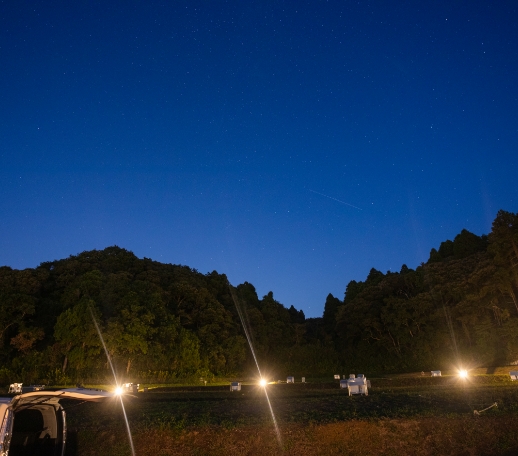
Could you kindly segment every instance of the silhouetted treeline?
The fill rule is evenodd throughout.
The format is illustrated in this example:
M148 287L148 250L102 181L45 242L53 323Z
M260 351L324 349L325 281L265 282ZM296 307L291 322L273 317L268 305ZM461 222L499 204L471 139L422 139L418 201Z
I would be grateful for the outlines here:
M434 367L446 369L463 364L469 366L489 366L509 363L518 360L518 215L501 210L494 221L490 235L480 237L464 230L451 241L442 242L438 250L432 248L428 262L413 270L403 265L399 273L382 273L373 268L364 282L351 281L347 286L343 302L328 295L322 324L323 332L337 350L345 356L344 361L347 365L369 371L429 370Z
M272 366L282 365L286 352L299 338L305 319L303 312L291 307L287 309L275 300L271 292L260 300L253 286L247 282L234 289L234 301L226 276L215 272L204 275L188 267L158 263L146 258L138 259L133 253L118 247L110 247L100 251L90 251L62 260L43 263L37 268L20 271L5 267L0 268L0 300L1 362L0 381L5 383L8 378L22 378L28 381L58 382L102 378L108 371L107 357L94 322L95 318L106 345L109 356L119 372L127 378L141 378L157 381L242 373L247 370L252 360L236 305L242 310L259 359L267 359Z
M142 381L169 381L218 375L253 375L255 365L240 318L247 328L262 370L272 376L301 375L310 376L359 371L375 373L449 368L459 364L474 366L505 364L518 359L518 214L499 211L488 236L478 236L466 230L431 251L429 260L413 270L403 265L399 273L371 270L365 281L347 283L343 300L328 294L322 318L305 319L304 314L292 306L288 309L274 299L272 291L260 299L251 283L230 287L225 275L214 272L204 275L186 266L159 263L146 258L139 259L129 251L116 247L82 253L63 260L43 263L35 269L15 270L5 266L0 268L0 383L15 381L57 383L108 379L111 371L94 320L103 336L109 356L121 378Z

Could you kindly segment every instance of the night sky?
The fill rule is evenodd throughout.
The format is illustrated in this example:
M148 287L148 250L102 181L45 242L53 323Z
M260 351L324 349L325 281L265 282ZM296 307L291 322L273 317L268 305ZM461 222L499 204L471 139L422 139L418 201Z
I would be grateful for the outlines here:
M399 271L403 263L413 268L428 260L430 249L466 229L479 235L488 233L498 209L518 212L517 183L518 141L518 21L516 1L238 1L5 1L0 1L0 264L22 269L85 251L115 245L160 262L187 265L203 273L215 271L226 274L233 285L247 281L256 286L260 298L271 290L278 302L303 310L307 317L321 316L328 292L342 299L349 280L364 280L370 269Z

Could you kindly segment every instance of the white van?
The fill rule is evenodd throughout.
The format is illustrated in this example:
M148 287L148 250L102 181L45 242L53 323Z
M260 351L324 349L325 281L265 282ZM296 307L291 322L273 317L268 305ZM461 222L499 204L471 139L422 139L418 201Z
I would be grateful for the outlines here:
M85 401L100 401L114 396L114 394L100 390L80 388L73 388L54 391L35 391L26 393L10 398L6 397L0 398L0 456L12 456L34 454L50 454L58 456L64 456L66 440L66 414L60 403L60 399L75 399Z

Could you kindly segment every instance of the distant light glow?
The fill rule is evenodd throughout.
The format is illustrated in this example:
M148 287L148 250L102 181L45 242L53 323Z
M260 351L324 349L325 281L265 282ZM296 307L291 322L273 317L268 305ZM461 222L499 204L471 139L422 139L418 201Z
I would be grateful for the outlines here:
M123 394L123 389L120 387L116 387L115 390L115 394L121 396L119 395Z
M458 374L460 378L467 378L468 376L468 372L466 370L462 369L460 369Z
M259 385L264 388L265 387L266 387L268 383L266 379L262 378L261 378L259 382Z

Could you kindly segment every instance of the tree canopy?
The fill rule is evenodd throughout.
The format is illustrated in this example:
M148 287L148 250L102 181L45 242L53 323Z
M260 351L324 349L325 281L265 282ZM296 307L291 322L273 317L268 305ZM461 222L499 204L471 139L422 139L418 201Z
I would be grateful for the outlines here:
M109 357L122 378L144 381L158 381L217 376L246 375L254 364L243 324L263 369L280 374L324 375L349 369L376 372L423 370L451 367L456 364L493 365L518 360L518 215L499 210L488 235L478 236L464 229L454 239L445 241L431 251L428 261L412 269L403 264L400 271L383 273L373 267L364 281L351 281L346 285L343 300L330 294L325 298L323 318L306 319L302 311L279 303L271 291L260 299L254 286L247 282L231 288L225 275L214 271L204 275L186 266L159 263L146 258L140 260L131 252L116 246L81 253L65 259L42 263L38 268L19 270L0 266L0 332L1 356L0 382L7 383L18 377L26 382L39 381L54 383L101 379L109 375L108 362L96 325L103 337Z

